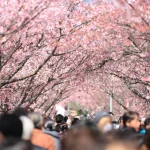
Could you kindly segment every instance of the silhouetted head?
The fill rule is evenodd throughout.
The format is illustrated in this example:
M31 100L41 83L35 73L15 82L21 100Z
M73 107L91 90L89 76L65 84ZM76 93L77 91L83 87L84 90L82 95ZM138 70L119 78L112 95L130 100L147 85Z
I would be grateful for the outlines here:
M1 133L5 138L10 137L14 137L21 138L23 130L22 122L21 121L16 115L10 114L5 114L1 116L0 119L0 131Z
M56 116L56 123L62 123L64 121L64 117L60 114L59 114L57 115Z
M90 122L81 122L83 123L79 124L68 131L68 132L64 137L62 141L62 150L93 150L98 150L102 149L102 144L104 144L104 141L105 137L101 138L99 134L98 130L96 130L95 125Z

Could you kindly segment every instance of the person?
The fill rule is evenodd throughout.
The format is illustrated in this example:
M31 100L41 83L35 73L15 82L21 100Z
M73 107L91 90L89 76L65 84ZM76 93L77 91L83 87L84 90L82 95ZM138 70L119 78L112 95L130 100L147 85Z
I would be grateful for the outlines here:
M59 113L56 117L56 123L57 123L55 127L56 132L61 133L65 133L68 129L68 127L65 121L64 122L64 117L60 114Z
M136 131L134 132L139 132L140 127L139 114L137 112L131 111L126 112L123 116L123 125L124 129L131 128L132 128Z
M146 118L141 118L140 120L141 126L144 126L144 121L145 123Z
M27 116L33 121L34 127L31 138L31 143L36 146L38 146L45 149L50 150L54 150L55 148L54 140L53 139L50 135L46 134L42 131L43 127L43 121L44 123L42 115L39 113L34 112L32 113L31 113Z
M67 124L68 118L66 115L64 118L64 122L66 122Z
M128 141L114 140L105 144L104 150L130 150L128 149L133 150L137 150L137 147L135 145Z
M69 129L70 129L72 121L72 117L70 116L68 116L68 119L66 123L67 123L68 130Z
M80 121L78 118L74 118L72 121L71 126L77 125Z
M104 132L106 132L112 129L113 125L112 127L112 122L110 114L107 112L102 112L104 111L100 112L97 112L95 115L94 122L97 127L99 131Z
M111 144L115 144L116 145L116 149L122 149L119 146L117 148L118 143L117 145L118 142L121 144L122 143L125 147L123 149L130 149L134 148L129 146L135 146L133 147L139 148L143 141L144 137L143 135L139 133L138 134L136 133L135 135L135 130L132 130L132 128L128 128L130 129L125 131L126 130L121 131L123 130L112 130L106 133L105 133L104 137L108 139L108 143L111 145L113 145ZM110 148L111 150L111 147L110 145Z
M150 118L147 118L144 123L145 128L146 130L150 130Z
M115 130L119 129L119 125L118 121L112 121L113 129L117 129Z
M119 120L118 120L120 128L124 127L123 126L123 116L120 116Z
M150 141L149 143L150 139L150 130L147 130L146 136L145 136L143 141L141 145L139 146L139 150L150 150ZM146 121L146 120L145 119L145 121Z
M45 122L44 127L45 128L44 133L51 135L53 137L55 144L55 149L57 150L61 150L61 145L60 141L59 134L58 132L54 131L54 124L53 120L49 119L51 120L47 120L49 121Z
M0 142L3 142L4 139L6 139L10 137L19 138L21 139L23 131L23 126L21 121L16 115L12 114L3 114L0 118Z
M1 145L0 143L0 150L34 150L32 145L29 141L25 141L17 138L12 137L8 137L10 138L5 139Z
M141 118L140 121L140 133L144 135L146 134L146 130L144 124L144 123L146 119L147 118Z
M101 137L98 131L92 123L85 121L87 122L82 122L73 128L72 127L64 137L62 140L62 150L93 150L100 150L102 145L100 145L104 142L105 138L106 137Z
M23 130L22 139L25 140L30 140L31 138L32 132L34 128L34 125L32 121L28 118L24 116L20 116L20 120L22 121L23 126Z
M111 133L108 133L108 132L104 134L98 131L92 123L88 121L85 122L82 122L75 127L70 129L69 131L64 137L64 138L62 141L62 150L85 150L119 150L129 150L127 149L133 150L137 150L136 147L133 142L125 139L122 138L124 138L122 133L122 131L120 136L117 132L120 130L112 130L115 131L115 134Z

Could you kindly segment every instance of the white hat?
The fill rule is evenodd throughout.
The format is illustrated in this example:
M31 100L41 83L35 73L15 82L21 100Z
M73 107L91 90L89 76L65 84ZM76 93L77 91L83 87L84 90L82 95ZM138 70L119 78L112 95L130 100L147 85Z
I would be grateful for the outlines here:
M24 116L21 116L20 119L22 122L23 126L23 130L22 139L25 140L30 140L32 132L34 128L34 125L32 121L28 118Z

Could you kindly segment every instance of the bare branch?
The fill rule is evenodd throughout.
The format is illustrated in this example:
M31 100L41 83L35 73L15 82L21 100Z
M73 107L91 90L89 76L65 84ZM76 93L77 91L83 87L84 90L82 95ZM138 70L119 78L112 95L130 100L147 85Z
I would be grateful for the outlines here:
M5 66L15 53L15 52L21 48L22 44L23 43L20 43L21 38L19 38L19 39L16 43L16 45L6 60L2 65L1 63L1 67L0 69L1 71L4 66Z
M110 74L114 75L119 78L123 80L125 84L131 92L138 96L139 97L147 101L150 101L150 97L149 99L147 98L136 89L131 86L134 84L138 84L139 83L145 85L147 85L148 87L149 84L142 81L138 79L133 79L126 76L122 76L112 73Z
M31 74L24 77L19 78L15 78L11 80L2 80L0 83L0 88L6 85L7 84L8 84L20 81L24 80L33 76L37 75L37 74L46 63L51 59L54 54L56 50L58 45L56 45L52 52L47 58L46 60L45 58L45 61Z
M93 66L87 66L90 68L87 68L87 72L89 72L97 70L103 67L104 66L109 62L113 61L113 59L112 58L108 58L103 60L102 61L102 62L97 65Z
M112 97L117 103L118 104L123 108L128 111L130 111L130 109L129 109L124 105L119 101L121 100L118 100L117 96L113 95L115 94L111 92L111 94L110 94Z
M83 25L86 25L92 21L93 20L90 20L86 21L80 24L75 26L75 27L70 30L70 34L74 33L76 30L82 28Z
M11 75L6 77L6 80L10 80L12 78L24 67L26 63L29 59L31 57L27 57L26 59L21 62L15 72L11 74ZM4 78L4 80L5 80L5 79Z

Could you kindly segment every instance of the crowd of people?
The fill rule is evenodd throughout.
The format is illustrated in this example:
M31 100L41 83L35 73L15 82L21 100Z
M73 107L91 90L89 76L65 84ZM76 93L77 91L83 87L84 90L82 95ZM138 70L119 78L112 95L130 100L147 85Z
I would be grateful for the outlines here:
M62 116L60 113L52 118L49 116L44 116L37 112L29 112L24 108L17 108L10 114L1 114L0 119L0 150L85 150L129 150L150 150L150 131L150 118L141 118L137 112L131 111L126 112L123 116L120 117L118 121L112 121L112 113L104 112L97 112L93 118L88 119L72 118L71 120L66 116Z

